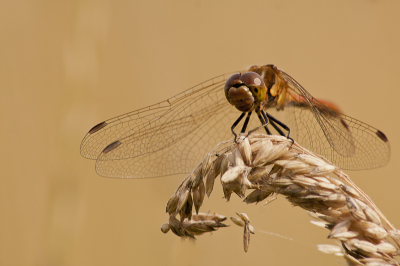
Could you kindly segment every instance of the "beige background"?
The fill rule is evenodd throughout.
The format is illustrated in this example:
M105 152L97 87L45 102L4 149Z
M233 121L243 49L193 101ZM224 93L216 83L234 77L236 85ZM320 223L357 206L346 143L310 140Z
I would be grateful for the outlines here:
M400 112L400 1L264 1L50 1L2 0L0 4L0 111L1 125L0 246L0 265L261 265L341 265L343 259L318 252L315 245L335 242L326 238L328 231L309 224L310 219L303 210L291 207L282 197L267 207L247 206L236 197L226 204L219 183L210 199L205 200L204 211L212 210L231 217L236 211L248 213L256 229L282 235L293 240L289 240L257 231L252 237L249 252L244 253L242 243L242 229L233 226L198 238L194 245L171 234L163 235L158 227L166 221L165 204L184 176L142 180L118 180L99 177L95 172L93 161L83 159L79 153L80 141L91 127L104 120L166 99L209 78L254 64L272 63L285 70L303 85L314 96L334 101L348 114L374 126L386 133L392 145L392 159L386 167L372 171L348 172L353 180L374 200L395 226L400 227L398 164L400 160L399 116Z

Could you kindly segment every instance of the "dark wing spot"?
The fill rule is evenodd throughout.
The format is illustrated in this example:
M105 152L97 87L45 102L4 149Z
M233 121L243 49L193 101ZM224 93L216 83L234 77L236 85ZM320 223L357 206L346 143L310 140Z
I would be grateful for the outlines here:
M340 120L342 125L347 129L348 132L349 130L349 128L346 122L342 119Z
M388 142L388 140L385 134L379 130L376 132L376 134L382 141L387 142Z
M105 127L107 124L106 122L102 122L96 125L91 129L90 129L88 133L91 134L92 134Z
M108 145L108 146L101 152L105 154L116 148L120 145L121 145L121 142L118 140L114 142Z

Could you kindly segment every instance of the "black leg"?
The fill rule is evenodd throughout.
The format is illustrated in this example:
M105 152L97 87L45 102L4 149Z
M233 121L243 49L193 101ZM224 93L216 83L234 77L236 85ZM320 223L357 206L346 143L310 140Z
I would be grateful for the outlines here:
M264 127L266 132L268 135L272 135L272 134L269 129L268 126L266 126Z
M234 129L237 125L243 118L245 115L244 111L240 116L234 123L231 128L231 130L233 134L235 137L234 141L236 142L237 135L234 131Z
M259 113L257 114L260 121L263 126L265 124L265 120L262 118L261 113ZM266 132L268 135L272 135L270 131L266 125L264 128Z
M245 133L245 131L247 127L250 117L252 113L252 111L251 111L248 113L242 128L241 133Z
M260 114L260 109L259 109L255 111L257 112L259 118L262 125L249 131L246 137L247 137L253 132L257 130L261 127L264 127L266 130L267 134L271 134L271 133L267 127L268 123L269 125L269 120L267 116L262 116L265 118L263 119Z
M280 128L276 125L272 119L270 119L269 122L273 127L281 136L285 136L285 135ZM267 115L266 114L263 110L261 110L261 114L262 114L264 118L267 117L268 120L268 112Z
M272 119L269 121L270 123L274 128L281 136L285 136L285 135L282 131L274 122L273 120L272 122ZM265 117L267 116L263 110L261 110L262 115ZM274 119L276 120L275 117Z
M271 118L270 123L278 133L282 136L286 136L283 132L275 123L276 122L271 121L273 120Z
M288 137L289 139L290 133L290 128L283 123L272 116L268 113L266 113L266 116L274 122L276 123L284 129L288 131L287 139ZM265 113L262 109L261 111L264 116L265 114Z
M270 114L266 113L266 115L271 121L272 123L272 121L276 123L284 129L288 131L288 135L286 137L292 141L292 146L294 142L295 141L291 138L290 137L290 128L283 123L272 116ZM262 113L264 117L265 115L265 113L262 109L261 112ZM274 127L276 130L276 125ZM278 132L281 134L279 131Z

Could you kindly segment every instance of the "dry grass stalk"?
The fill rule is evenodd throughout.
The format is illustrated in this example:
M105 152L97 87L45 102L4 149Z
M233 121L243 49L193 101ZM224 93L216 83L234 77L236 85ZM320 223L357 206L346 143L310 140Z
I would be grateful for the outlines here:
M262 134L252 134L246 138L242 135L237 144L227 141L219 144L190 175L186 177L168 202L166 209L170 216L169 227L180 237L193 237L194 232L186 224L196 216L192 212L193 204L197 214L201 206L205 195L210 195L213 189L215 180L219 175L225 198L228 202L233 192L243 199L247 203L257 203L278 194L284 195L293 205L298 206L312 213L313 217L320 220L318 224L323 226L331 231L328 238L340 240L342 247L342 253L345 257L349 265L399 265L394 258L399 255L400 231L395 229L367 195L352 182L347 175L324 158L309 151L284 137L278 136L269 136ZM239 215L245 229L245 252L248 248L249 236L249 219ZM338 254L337 248L320 247L327 252ZM195 221L210 221L205 217ZM254 190L245 197L247 189ZM382 223L381 218L386 224L386 229ZM175 218L179 213L180 221ZM239 223L236 217L233 221Z

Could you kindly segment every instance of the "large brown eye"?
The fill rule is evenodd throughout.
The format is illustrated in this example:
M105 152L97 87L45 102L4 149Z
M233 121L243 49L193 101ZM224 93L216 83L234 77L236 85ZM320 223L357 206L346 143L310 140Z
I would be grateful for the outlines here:
M234 83L237 79L238 81L241 76L241 74L239 73L235 73L237 74L234 74L228 78L225 84L225 90L229 89L230 87L234 86Z
M224 91L226 99L230 102L230 100L228 96L229 89L232 87L234 87L235 83L239 83L238 82L242 83L243 82L238 79L242 76L241 75L240 73L235 73L237 74L234 74L228 78L225 84Z
M244 74L240 77L240 80L244 82L247 86L252 86L263 87L264 85L263 79L262 79L260 75L254 72L248 72Z

